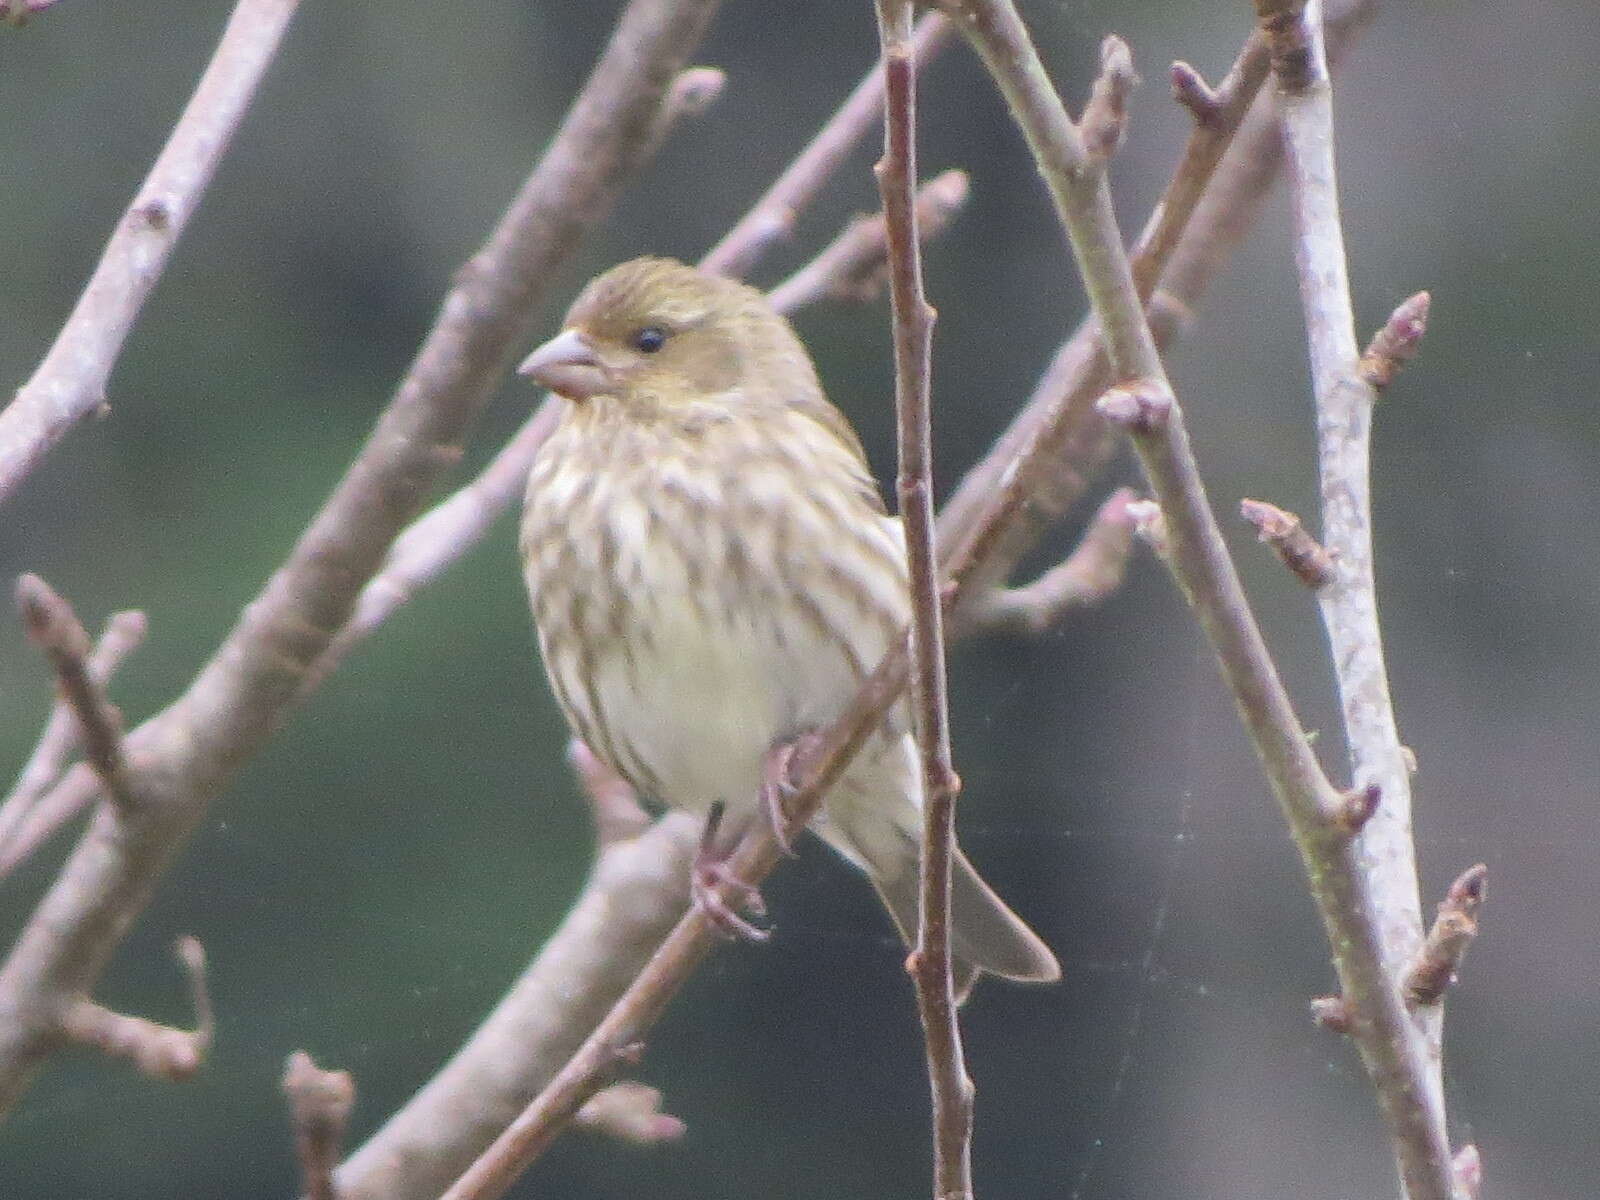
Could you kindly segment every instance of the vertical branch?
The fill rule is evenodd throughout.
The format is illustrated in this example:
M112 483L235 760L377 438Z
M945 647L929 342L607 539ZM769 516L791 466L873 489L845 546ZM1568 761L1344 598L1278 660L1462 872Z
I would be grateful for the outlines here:
M922 779L924 828L920 872L919 923L915 948L909 960L923 1026L933 1108L934 1192L935 1200L959 1200L972 1197L970 1148L974 1091L963 1060L950 949L951 877L959 781L952 767L948 723L943 625L933 527L930 372L934 313L924 296L915 201L915 76L908 44L911 15L910 0L877 0L886 89L884 153L876 169L885 214L895 362L895 400L900 463L896 487L905 534L912 606L910 688Z
M240 0L201 80L144 183L117 225L87 286L41 365L0 415L0 503L74 424L105 406L105 386L123 344L232 139L298 5L298 0Z

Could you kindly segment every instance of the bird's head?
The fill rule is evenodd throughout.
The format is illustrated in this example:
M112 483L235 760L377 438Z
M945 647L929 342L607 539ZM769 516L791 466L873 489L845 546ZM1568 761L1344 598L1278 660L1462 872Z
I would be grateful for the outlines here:
M798 367L800 385L817 386L809 360L788 325L754 289L729 279L708 275L674 260L648 257L622 263L589 282L564 319L562 331L522 361L518 373L571 400L581 402L601 395L665 405L725 396L755 398L770 381L793 377Z

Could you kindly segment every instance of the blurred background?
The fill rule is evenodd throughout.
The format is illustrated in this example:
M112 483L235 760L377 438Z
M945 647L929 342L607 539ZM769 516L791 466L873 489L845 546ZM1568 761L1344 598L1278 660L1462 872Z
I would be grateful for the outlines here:
M1417 288L1434 292L1432 331L1377 415L1374 464L1383 611L1402 734L1418 755L1417 818L1426 910L1472 861L1490 866L1485 931L1448 1006L1447 1083L1455 1143L1478 1142L1493 1194L1537 1200L1586 1194L1600 1169L1597 921L1600 494L1594 196L1600 188L1600 11L1589 0L1392 4L1365 33L1337 84L1341 181L1362 337ZM977 1190L1012 1197L1377 1197L1393 1194L1390 1158L1354 1051L1307 1021L1306 1000L1332 987L1325 943L1285 833L1195 628L1164 572L1143 553L1116 599L1045 637L964 642L951 661L964 846L1060 953L1067 977L1055 989L981 988L964 1019L978 1095ZM223 796L109 969L99 1000L186 1023L185 989L166 947L189 931L209 947L220 1026L212 1061L191 1085L159 1085L87 1053L57 1058L0 1134L0 1194L22 1197L293 1196L297 1182L277 1079L294 1047L357 1076L357 1141L433 1074L542 942L581 884L592 850L585 812L562 762L563 729L537 667L510 522L359 651ZM42 572L95 628L117 608L145 609L152 632L113 690L133 721L168 703L216 645L344 470L404 370L446 287L536 158L606 35L619 4L308 4L110 382L110 416L71 433L0 519L0 573ZM769 946L723 948L673 1006L640 1071L690 1127L681 1143L645 1151L570 1135L518 1185L521 1198L926 1196L928 1133L920 1035L898 945L864 882L814 847L767 885L779 934ZM227 6L188 0L159 7L66 3L0 38L0 389L22 383L45 351L213 49ZM941 490L947 490L1004 425L1084 306L1065 249L1021 143L964 46L951 46L923 85L922 167L972 171L970 207L929 254ZM1325 651L1311 600L1230 517L1243 494L1314 513L1313 433L1290 245L1280 196L1169 359L1207 480L1299 707L1342 776ZM869 4L730 1L698 59L730 72L721 103L677 134L553 292L546 328L589 274L641 251L696 257L741 213L865 69L876 51ZM1080 103L1104 33L1126 37L1145 76L1114 182L1126 229L1142 224L1187 130L1163 83L1174 57L1219 77L1250 25L1249 5L1074 0L1023 5L1059 82ZM893 471L886 309L815 308L799 320L832 396L862 429L881 479ZM0 776L22 763L49 703L52 681L10 616L0 615ZM759 279L774 282L875 199L867 147ZM0 942L12 938L71 842L65 837L0 889ZM455 478L463 482L525 417L529 392L508 381ZM1033 565L1070 547L1078 513ZM1096 493L1137 476L1124 455Z

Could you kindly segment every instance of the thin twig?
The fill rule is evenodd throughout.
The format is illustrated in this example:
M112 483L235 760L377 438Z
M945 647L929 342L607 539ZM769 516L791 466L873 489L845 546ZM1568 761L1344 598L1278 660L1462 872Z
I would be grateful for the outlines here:
M51 786L61 775L67 758L79 744L79 723L70 705L63 698L55 703L33 752L20 772L11 793L0 806L0 858L8 854L11 840ZM86 664L88 677L96 688L105 689L126 657L139 647L146 635L148 626L144 613L131 610L112 614Z
M88 993L127 927L148 901L160 876L199 823L210 803L303 698L302 680L351 614L359 593L447 467L459 459L461 442L488 395L527 338L537 298L640 161L670 89L717 7L717 0L633 0L581 94L535 170L484 246L460 273L418 357L361 453L296 547L181 698L128 736L128 750L143 783L160 797L127 820L103 806L30 920L0 972L0 1114L10 1109L58 1041L54 1017L62 996Z
M1332 555L1309 532L1296 514L1262 501L1244 499L1240 506L1241 516L1256 528L1259 540L1270 547L1287 568L1306 586L1315 590L1331 582L1336 571Z
M884 99L882 67L875 66L770 188L700 262L702 271L742 278L773 243L791 237L797 217L880 120ZM913 70L919 70L948 43L949 25L935 13L921 19L913 36Z
M135 784L130 774L125 751L120 712L111 704L89 664L91 647L88 636L69 604L35 574L23 574L16 583L16 601L26 633L50 661L57 677L62 698L75 717L84 754L113 803L126 812L136 804Z
M895 405L899 461L897 492L904 529L911 604L911 698L923 793L923 835L920 860L918 929L908 968L915 986L922 1023L932 1098L934 1196L944 1200L972 1197L971 1148L974 1096L961 1045L951 950L950 911L956 804L960 783L951 763L942 608L934 536L931 411L931 343L935 314L924 295L916 203L916 90L908 43L912 14L911 0L877 0L877 13L886 84L883 154L876 168L887 238L895 372Z
M193 1077L203 1063L213 1041L215 1024L206 978L204 950L197 938L186 936L178 940L173 948L188 978L196 1021L194 1029L184 1030L114 1011L81 996L66 1005L60 1016L60 1032L68 1040L126 1060L150 1078L179 1082Z
M1381 1000L1387 1013L1399 1002L1399 983L1417 953L1423 934L1412 825L1410 776L1393 711L1382 644L1373 563L1369 466L1371 419L1377 392L1361 375L1337 191L1332 100L1318 0L1256 0L1261 27L1272 48L1295 230L1295 250L1316 401L1324 545L1333 557L1334 577L1317 593L1340 698L1353 787L1377 787L1383 800L1357 842L1360 869L1370 893L1385 978ZM1383 1050L1389 1066L1406 1068L1403 1081L1377 1066L1377 1046L1359 1037L1393 1133L1401 1178L1411 1200L1449 1200L1452 1185L1439 1052L1442 1014L1436 1005L1418 1014L1418 1021L1382 1030L1397 1043ZM1415 322L1402 315L1400 343L1413 344L1420 333Z
M306 1051L295 1051L287 1061L281 1086L289 1105L296 1152L307 1200L341 1200L334 1176L355 1096L354 1080L348 1072L320 1069Z
M959 630L1009 630L1032 634L1042 633L1058 624L1068 612L1099 603L1120 588L1132 549L1135 521L1130 506L1137 498L1130 489L1119 489L1106 499L1084 530L1075 548L1065 559L1026 586L993 587L975 596L957 615Z
M882 213L852 219L832 242L795 273L768 292L767 298L774 308L787 313L826 298L867 302L880 294L886 279L885 232ZM937 237L965 204L969 191L968 175L954 168L937 176L919 188L916 200L917 225L920 239L925 243Z
M123 344L232 139L298 5L298 0L240 0L196 89L150 173L119 222L83 294L39 368L0 415L0 503L11 493L64 434L86 416L106 408L105 388Z

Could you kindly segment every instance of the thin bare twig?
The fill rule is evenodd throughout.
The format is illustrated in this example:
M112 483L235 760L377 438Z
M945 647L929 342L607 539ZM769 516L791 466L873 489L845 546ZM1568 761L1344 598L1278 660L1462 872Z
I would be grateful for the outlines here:
M35 574L23 574L16 583L16 602L26 633L49 660L55 672L63 700L75 716L84 754L112 801L125 812L136 805L135 784L130 775L124 745L120 712L110 702L88 663L91 647L88 636L69 604Z
M867 302L880 294L886 278L885 233L882 214L854 218L826 248L767 294L768 301L781 312L790 312L825 298ZM925 183L917 193L916 208L919 237L925 242L937 237L965 204L969 191L968 177L964 171L952 169Z
M6 855L13 836L62 773L66 759L79 744L79 723L70 705L62 698L56 702L32 754L20 772L11 793L0 806L0 856ZM88 678L97 689L104 690L125 658L141 645L149 628L144 613L131 610L113 614L87 660L86 667Z
M1136 521L1130 507L1137 495L1129 489L1119 489L1105 500L1085 529L1072 553L1028 585L991 588L977 596L955 616L960 630L1010 630L1032 634L1042 633L1058 624L1068 612L1102 602L1121 586L1132 547Z
M919 883L919 917L915 946L907 965L915 986L922 1024L932 1099L934 1196L944 1200L972 1197L971 1155L974 1091L962 1051L951 951L950 907L958 778L952 765L949 735L944 636L934 529L931 411L931 343L935 314L924 295L915 198L916 162L916 90L909 43L912 12L911 0L876 0L886 86L883 154L876 167L887 237L895 375L895 408L899 461L897 492L904 529L911 604L911 699L923 794L923 828Z
M668 93L717 6L716 0L632 0L588 83L537 167L485 245L461 272L416 360L361 454L290 555L181 698L128 736L128 751L141 783L161 797L130 816L102 806L0 970L0 1113L9 1110L59 1040L56 1017L62 995L85 994L211 801L303 698L302 680L351 614L362 585L380 568L389 548L450 463L482 404L528 336L537 297L641 159Z
M742 278L773 243L791 236L798 216L880 119L884 96L881 64L868 74L771 187L699 263L702 271ZM918 70L948 43L949 26L939 15L930 13L920 21L913 37L913 70Z
M320 1069L306 1051L295 1051L287 1060L281 1086L289 1105L296 1152L306 1196L310 1200L341 1200L334 1176L355 1096L354 1080L348 1072Z
M1353 787L1376 787L1383 799L1357 841L1358 861L1370 899L1384 978L1364 980L1368 1002L1354 1000L1345 986L1345 1001L1364 1019L1379 1005L1385 1017L1355 1030L1393 1134L1400 1176L1410 1200L1449 1200L1452 1189L1440 1056L1442 1014L1437 1005L1418 1012L1417 1023L1391 1021L1402 1001L1399 986L1423 939L1411 814L1411 776L1394 717L1380 630L1373 562L1369 465L1371 418L1377 392L1361 375L1337 190L1331 80L1327 70L1320 0L1256 0L1261 29L1271 45L1295 228L1295 250L1316 401L1324 544L1331 555L1335 574L1317 593L1340 698ZM1412 312L1398 316L1392 346L1413 346L1421 332Z
M105 387L123 344L232 139L298 5L298 0L240 0L201 80L150 173L119 222L83 294L39 368L0 414L0 503L4 500L62 436L82 419L106 407Z
M1332 555L1306 530L1298 515L1262 501L1244 499L1240 506L1241 516L1256 528L1259 540L1270 547L1288 569L1308 587L1314 589L1324 586L1334 578L1335 570Z
M199 1070L214 1038L215 1024L206 978L204 950L197 938L186 936L178 939L173 949L188 978L196 1023L192 1030L177 1029L139 1017L118 1013L81 996L68 1003L60 1014L60 1030L65 1039L129 1061L144 1074L153 1078L172 1081L188 1080Z

